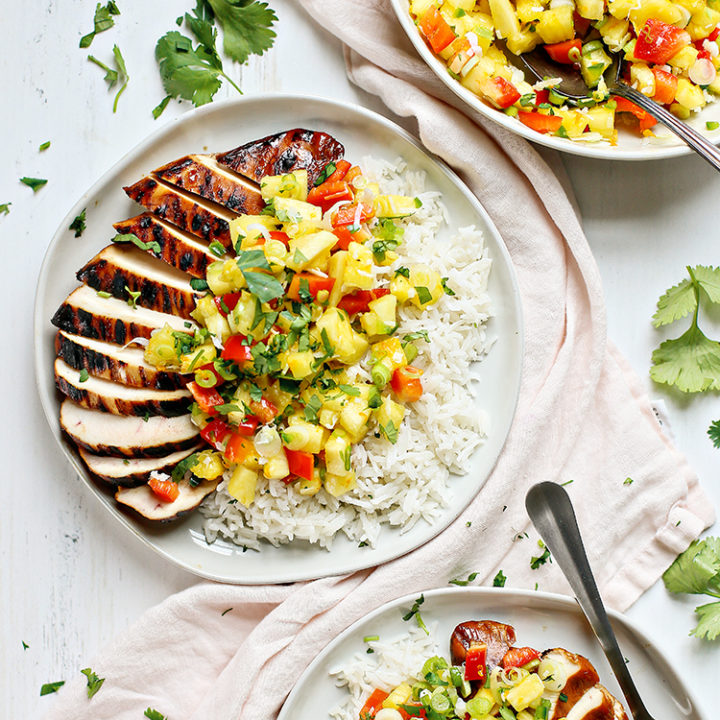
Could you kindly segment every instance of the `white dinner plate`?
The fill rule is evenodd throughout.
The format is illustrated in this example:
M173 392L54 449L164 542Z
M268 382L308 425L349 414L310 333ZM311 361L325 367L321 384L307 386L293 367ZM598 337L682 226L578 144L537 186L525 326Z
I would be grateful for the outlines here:
M427 154L410 135L383 117L358 107L325 99L282 95L271 95L210 104L173 121L142 142L103 177L75 204L60 226L49 247L39 277L35 310L35 351L37 383L44 411L57 441L92 493L111 515L148 546L176 564L200 576L224 582L253 584L288 582L348 572L380 564L415 549L446 527L471 501L491 471L502 448L514 414L520 380L522 357L522 326L520 300L513 269L502 240L479 202L445 165ZM299 541L276 548L266 543L259 552L248 551L220 539L209 545L202 534L202 517L197 511L171 525L152 525L118 509L110 491L93 482L71 446L63 440L58 419L60 397L55 389L53 371L55 329L49 321L65 297L76 287L75 272L114 236L112 223L137 214L141 209L124 194L122 187L136 181L150 170L189 153L224 151L266 135L298 127L327 131L345 145L347 157L357 161L368 154L392 161L402 156L411 168L427 172L429 189L439 190L456 227L474 224L483 230L488 253L493 261L489 289L495 315L488 325L488 334L497 340L483 363L480 395L491 420L488 439L473 458L469 474L452 479L452 500L434 525L420 521L407 533L384 528L375 548L362 547L339 536L330 551ZM92 222L80 239L66 228L83 207L92 208Z
M480 98L449 75L445 61L435 55L422 37L409 12L409 0L390 0L400 23L420 55L440 79L458 96L474 110L511 131L532 141L564 152L597 159L639 161L667 158L690 154L694 152L678 138L674 137L661 143L649 143L630 129L618 127L618 144L614 146L579 142L534 131L517 120L483 102ZM716 145L720 140L720 129L708 131L705 124L710 121L720 122L720 98L709 104L698 113L694 113L688 123Z
M512 625L516 630L517 646L529 646L541 650L562 647L587 657L598 671L601 683L625 705L623 696L601 649L574 599L557 594L500 588L444 588L424 592L425 600L421 607L422 619L429 626L443 656L449 659L449 640L451 632L458 623L469 620L495 620ZM362 638L377 635L384 642L401 639L414 619L405 622L401 618L412 606L417 594L387 603L359 620L335 638L309 665L286 700L277 720L326 720L329 711L348 697L347 690L337 687L329 673L343 667L356 653L365 653L367 645ZM611 622L633 678L650 713L659 720L702 720L696 701L674 669L642 631L621 614L609 610Z

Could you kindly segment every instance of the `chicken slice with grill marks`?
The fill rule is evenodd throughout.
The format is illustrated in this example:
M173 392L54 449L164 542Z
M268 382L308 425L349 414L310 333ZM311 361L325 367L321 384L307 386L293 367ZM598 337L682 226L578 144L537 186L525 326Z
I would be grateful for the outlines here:
M206 480L194 487L188 480L181 480L178 484L179 494L176 500L169 502L162 501L153 493L149 486L145 485L138 487L120 487L115 494L115 499L121 504L127 506L146 519L157 522L167 522L175 520L197 508L205 497L215 490L221 480L217 479L212 481Z

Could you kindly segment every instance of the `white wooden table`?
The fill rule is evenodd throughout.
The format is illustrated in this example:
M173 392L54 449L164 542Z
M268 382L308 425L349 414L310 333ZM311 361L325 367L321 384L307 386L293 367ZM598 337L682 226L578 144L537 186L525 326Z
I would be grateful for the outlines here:
M37 697L41 683L63 679L88 664L95 653L150 606L195 582L194 577L174 568L135 541L96 504L53 443L35 393L32 360L32 307L38 269L52 234L72 203L106 170L155 127L188 109L173 102L157 122L149 114L163 95L153 54L156 38L175 27L175 18L192 6L191 0L170 0L152 4L139 0L119 0L122 13L115 28L97 37L90 51L107 62L114 42L119 43L132 79L115 115L100 69L90 64L76 42L92 25L94 0L49 0L43 3L12 3L4 7L4 39L0 62L3 85L0 133L4 161L0 166L0 203L12 202L10 216L0 218L3 317L6 325L1 360L5 402L1 437L4 491L0 503L0 545L3 555L0 589L0 716L9 719L36 717L53 699ZM610 334L642 378L647 378L651 350L660 339L649 323L658 294L682 278L686 264L718 264L717 200L720 178L695 157L649 164L615 164L563 157L573 183L588 236L605 282ZM315 25L289 0L270 0L280 17L275 49L241 69L229 70L247 94L275 91L302 92L353 101L383 112L380 102L348 84L338 43ZM658 583L628 613L678 665L699 697L708 718L716 703L720 646L703 643L686 635L694 623L693 600L672 598ZM651 387L652 396L665 396L679 447L688 455L716 506L720 505L719 452L704 435L710 421L720 417L718 397L683 398ZM17 181L23 175L48 178L49 184L35 195ZM49 150L39 154L38 146L50 139ZM218 97L230 97L232 90L221 90Z

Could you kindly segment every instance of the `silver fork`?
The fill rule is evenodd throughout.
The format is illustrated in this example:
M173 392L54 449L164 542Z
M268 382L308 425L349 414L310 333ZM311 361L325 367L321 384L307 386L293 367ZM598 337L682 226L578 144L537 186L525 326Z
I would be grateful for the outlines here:
M526 506L529 516L569 583L581 608L598 640L610 664L635 720L653 720L639 694L620 649L606 612L587 558L571 501L566 491L559 485L549 482L543 482L533 486L526 495Z
M650 114L674 133L716 169L720 171L720 150L701 134L655 101L622 81L621 76L623 62L618 53L612 53L613 62L603 74L610 94L628 99ZM591 97L592 93L575 67L554 62L545 53L538 49L516 56L508 50L505 42L499 39L494 42L505 54L509 62L524 71L528 71L538 80L560 77L562 82L552 89L559 95L567 98L572 102L586 100Z

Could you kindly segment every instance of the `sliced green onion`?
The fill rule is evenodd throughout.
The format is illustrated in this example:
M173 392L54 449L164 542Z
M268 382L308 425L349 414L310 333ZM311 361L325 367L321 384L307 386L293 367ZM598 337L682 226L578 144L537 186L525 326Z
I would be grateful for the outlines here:
M200 369L195 372L195 381L200 387L207 388L213 388L217 383L217 378L214 372L209 369Z
M378 635L373 635L371 636L366 636L363 638L363 642L366 643L380 640Z
M487 716L492 708L492 702L487 698L483 696L478 696L467 701L466 706L466 711L472 719L479 718Z
M407 362L410 363L417 357L418 353L417 347L411 342L407 342L403 347L404 352Z
M371 376L372 380L376 387L381 388L387 385L391 378L392 374L391 370L384 364L380 362L375 364L375 365L372 369Z
M433 693L430 700L430 706L436 713L444 714L449 710L451 705L450 700L442 689L438 688Z
M707 121L706 124L706 129L711 131L714 130L718 129L719 126L720 128L720 123L716 121Z

